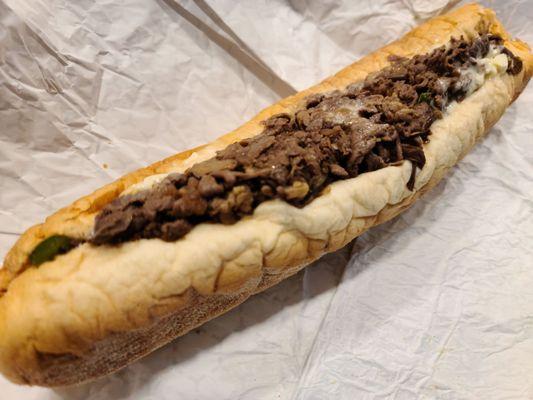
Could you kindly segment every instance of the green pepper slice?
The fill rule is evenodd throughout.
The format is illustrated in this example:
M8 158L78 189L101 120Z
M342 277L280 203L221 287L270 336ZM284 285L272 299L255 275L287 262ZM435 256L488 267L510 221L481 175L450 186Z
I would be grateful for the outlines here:
M36 246L29 256L30 263L33 265L38 266L43 263L54 259L58 255L67 253L68 251L77 246L78 242L72 238L62 235L55 235L45 239Z
M428 92L425 92L421 93L418 99L417 103L421 103L424 102L430 104L432 100L431 94L428 90Z

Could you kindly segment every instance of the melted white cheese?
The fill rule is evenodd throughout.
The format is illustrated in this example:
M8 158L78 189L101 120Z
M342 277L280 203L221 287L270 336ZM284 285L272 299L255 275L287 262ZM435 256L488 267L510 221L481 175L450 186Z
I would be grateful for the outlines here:
M468 96L474 92L482 86L486 80L490 78L506 71L508 67L508 59L505 54L501 53L502 47L500 46L495 46L491 45L488 53L486 57L478 59L476 59L476 64L462 70L461 74L470 80L466 95Z
M155 185L162 181L169 174L164 173L162 174L157 174L149 176L144 179L136 184L132 185L122 192L120 196L124 195L133 194L145 190L151 189Z

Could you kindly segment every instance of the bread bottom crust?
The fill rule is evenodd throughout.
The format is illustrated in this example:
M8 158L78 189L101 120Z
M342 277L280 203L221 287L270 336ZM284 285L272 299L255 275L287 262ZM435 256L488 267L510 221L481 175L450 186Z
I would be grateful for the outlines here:
M273 286L303 269L307 265L302 265L282 274L272 275L265 275L257 285L238 294L230 295L214 295L204 296L191 289L181 296L185 307L165 317L157 319L154 323L144 328L128 332L112 335L95 345L89 353L89 357L80 357L70 354L50 354L40 353L38 357L42 374L32 376L31 384L43 386L64 386L83 383L116 371L172 341L174 339L187 333L208 321L228 311L242 303L252 295L259 293Z

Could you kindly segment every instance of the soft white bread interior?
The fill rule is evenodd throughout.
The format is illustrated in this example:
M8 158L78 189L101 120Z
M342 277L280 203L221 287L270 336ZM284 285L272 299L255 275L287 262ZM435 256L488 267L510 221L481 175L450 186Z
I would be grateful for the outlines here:
M491 10L469 4L447 15L436 18L415 29L399 40L356 62L320 84L267 108L246 124L208 145L182 153L130 174L61 210L25 233L10 252L0 274L0 371L15 382L49 386L66 385L89 380L120 368L240 303L250 296L293 274L323 254L338 249L371 227L393 218L439 181L443 176L501 116L526 85L533 71L533 57L524 43L511 40ZM252 215L233 225L201 224L177 242L167 242L157 239L141 240L114 247L84 244L67 253L37 267L28 265L28 255L41 240L56 233L79 238L88 238L92 230L95 216L102 207L125 190L151 175L185 170L193 164L211 157L228 144L262 132L261 121L280 112L292 113L302 106L303 99L310 94L341 89L386 66L390 54L407 57L428 52L455 37L463 36L473 38L486 31L498 34L505 39L505 45L525 63L519 75L501 74L486 81L482 87L462 102L451 107L444 117L433 124L429 143L424 146L426 165L417 174L414 192L406 189L412 167L408 161L399 166L389 167L330 185L322 195L300 210L279 200L262 203Z

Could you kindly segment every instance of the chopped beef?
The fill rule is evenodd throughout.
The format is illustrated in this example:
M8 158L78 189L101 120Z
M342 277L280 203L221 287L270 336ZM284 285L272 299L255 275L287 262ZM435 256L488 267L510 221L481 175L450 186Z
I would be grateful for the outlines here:
M507 72L512 75L516 75L522 71L523 64L521 59L513 54L511 51L504 47L502 51L502 53L507 55L508 59L508 65Z
M416 168L422 168L426 162L422 144L428 141L431 124L441 117L446 106L453 101L461 101L466 95L470 82L467 74L461 74L460 70L476 64L476 58L485 57L492 46L502 46L502 39L493 35L484 35L471 42L464 39L451 39L449 45L440 47L429 53L411 58L391 57L389 67L369 75L364 81L351 84L343 91L309 96L305 101L305 106L293 115L279 114L264 121L264 130L261 134L230 145L211 159L196 164L182 174L171 174L152 189L119 197L106 206L96 218L94 234L90 241L95 245L112 244L143 238L160 238L167 241L178 240L200 222L213 222L231 224L252 213L255 208L264 201L279 198L297 207L302 207L317 197L329 183L410 160L412 164L411 177L407 185L410 190L414 188ZM501 51L509 57L508 74L518 74L522 68L522 61L505 48Z

